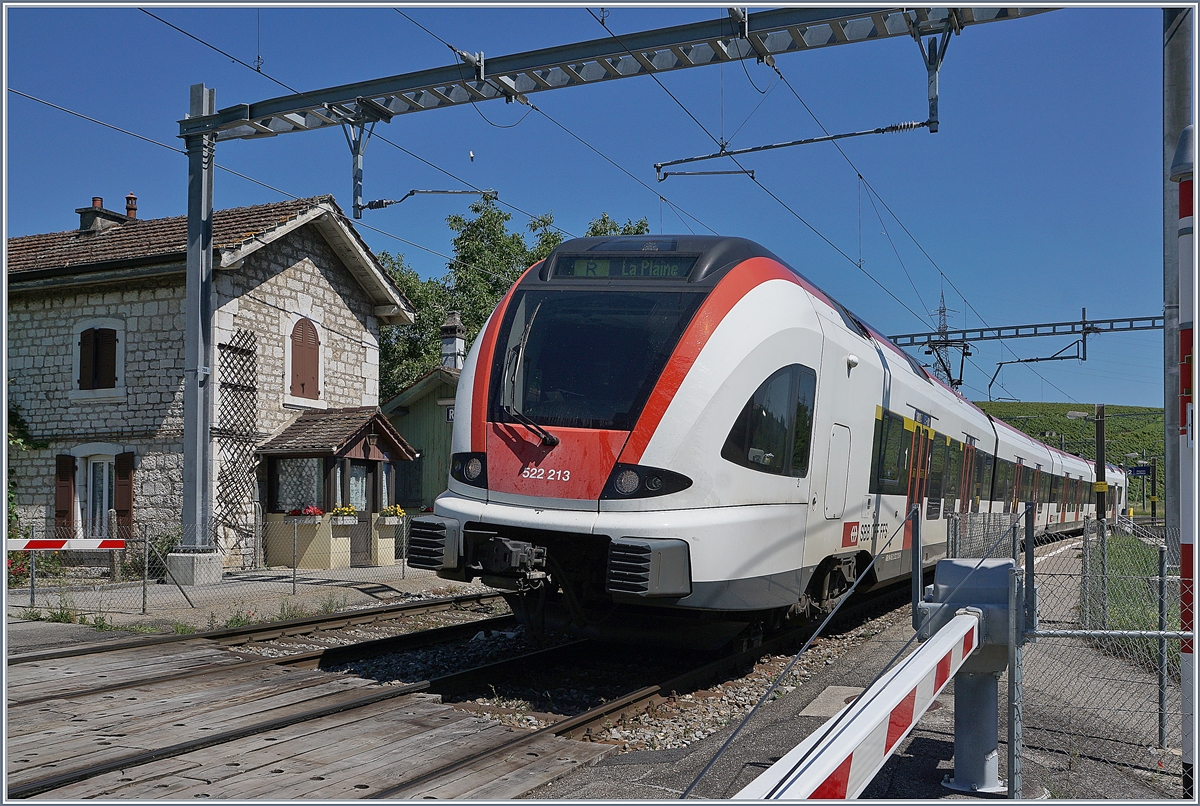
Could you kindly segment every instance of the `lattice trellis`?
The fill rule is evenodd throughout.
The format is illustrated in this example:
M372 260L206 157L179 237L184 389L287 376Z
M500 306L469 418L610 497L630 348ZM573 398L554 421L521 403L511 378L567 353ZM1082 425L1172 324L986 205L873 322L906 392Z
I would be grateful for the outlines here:
M237 329L229 343L219 345L221 387L218 427L212 431L217 440L220 460L214 516L217 542L224 549L252 546L254 531L253 503L255 486L254 451L258 438L256 334L251 330ZM226 534L234 544L221 538Z

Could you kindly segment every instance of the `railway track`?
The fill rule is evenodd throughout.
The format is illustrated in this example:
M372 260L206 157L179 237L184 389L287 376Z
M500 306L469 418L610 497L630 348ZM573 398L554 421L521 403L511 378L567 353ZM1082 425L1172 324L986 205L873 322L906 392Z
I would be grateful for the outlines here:
M331 691L304 704L266 710L261 718L227 719L226 726L176 741L163 741L149 749L113 749L98 757L68 761L49 775L24 777L10 762L9 798L26 798L41 795L72 797L89 781L102 781L115 775L153 775L152 770L173 759L188 760L220 754L235 758L235 748L265 736L270 740L313 724L317 734L323 722L353 719L356 712L380 714L379 708L395 710L407 695L434 694L449 697L485 689L491 681L554 664L588 664L598 648L592 641L575 641L419 681L379 687L357 679L354 686ZM479 747L452 745L450 760L437 753L406 779L383 787L370 785L369 797L397 797L478 775L481 768L494 767L506 758L541 755L550 739L596 739L598 726L653 707L679 691L691 691L694 687L807 637L809 627L769 638L759 646L704 662L651 686L643 685L583 713L562 717L542 729L514 734L506 728L499 740ZM270 667L303 668L331 665L463 638L482 629L512 627L511 617L473 623L278 658L262 659L200 670L183 678L172 678L172 685L198 685L200 678L233 672L242 677ZM67 698L85 703L120 689L143 689L153 684L146 679L19 700L10 704L10 723L35 704ZM847 607L844 618L853 618L856 611L880 607L878 599ZM597 758L616 748L593 744L590 752ZM272 625L285 632L300 625ZM520 752L535 747L539 752Z
M500 593L478 593L465 595L380 606L368 609L305 617L297 619L185 634L152 636L128 641L114 641L10 656L5 660L8 666L177 643L200 640L208 640L224 646L232 646L360 626L476 605L483 605L504 601Z

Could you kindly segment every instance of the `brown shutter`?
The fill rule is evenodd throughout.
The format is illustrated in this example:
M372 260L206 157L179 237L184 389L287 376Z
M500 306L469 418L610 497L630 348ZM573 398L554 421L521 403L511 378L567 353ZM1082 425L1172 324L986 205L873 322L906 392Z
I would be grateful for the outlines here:
M112 329L95 329L95 383L93 388L100 389L115 388L116 382L116 331Z
M79 351L79 365L80 369L79 382L79 390L90 390L94 388L95 330L90 328L85 330L80 334Z
M132 536L133 492L134 470L134 452L119 453L115 458L115 474L114 505L117 521L117 538L126 540L130 540Z
M56 533L65 538L73 537L74 517L75 485L76 459L71 455L57 455L56 460L55 505L55 523Z
M319 396L318 382L319 354L319 338L315 327L312 322L306 319L301 319L296 324L291 335L292 351L291 395L317 400Z

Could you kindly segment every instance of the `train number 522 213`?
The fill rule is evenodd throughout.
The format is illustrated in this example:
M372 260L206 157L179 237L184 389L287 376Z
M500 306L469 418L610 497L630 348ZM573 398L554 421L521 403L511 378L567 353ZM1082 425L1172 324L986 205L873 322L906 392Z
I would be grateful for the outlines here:
M521 475L524 478L548 480L570 481L570 471L545 468L526 467L522 469Z

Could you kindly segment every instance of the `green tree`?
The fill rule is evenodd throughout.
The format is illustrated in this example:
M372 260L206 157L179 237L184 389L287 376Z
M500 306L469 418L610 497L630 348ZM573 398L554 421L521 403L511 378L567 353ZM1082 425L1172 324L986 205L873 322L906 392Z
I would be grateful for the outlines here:
M591 222L584 236L589 237L650 234L650 230L647 218L643 217L636 222L628 218L623 226L611 217L604 211L600 216Z
M552 212L531 218L527 228L533 243L527 242L525 233L509 231L510 214L500 209L493 198L483 198L470 205L471 216L451 215L446 220L453 234L454 258L443 277L422 280L399 254L379 253L381 264L416 309L415 324L404 326L384 326L381 330L380 359L380 399L385 401L440 363L440 327L448 311L459 310L465 330L466 345L470 346L501 298L528 267L542 260L564 240L562 234L554 228ZM589 224L587 236L647 234L650 228L645 218L620 224L605 212Z

